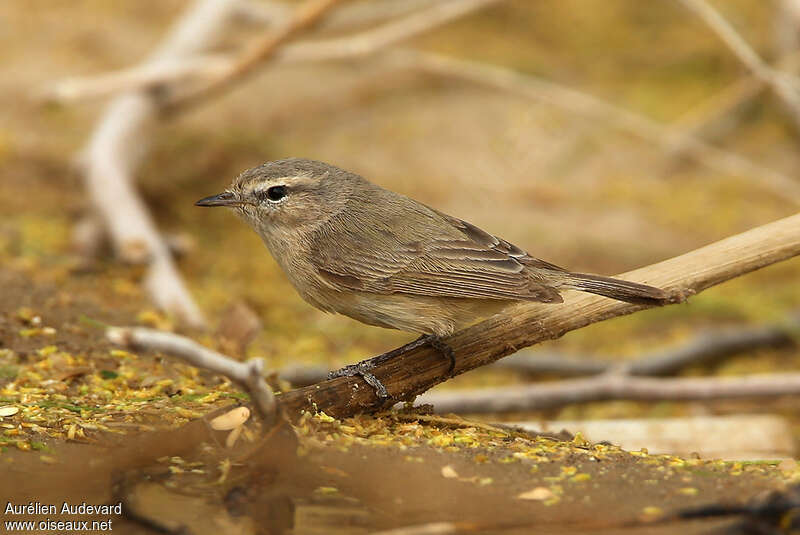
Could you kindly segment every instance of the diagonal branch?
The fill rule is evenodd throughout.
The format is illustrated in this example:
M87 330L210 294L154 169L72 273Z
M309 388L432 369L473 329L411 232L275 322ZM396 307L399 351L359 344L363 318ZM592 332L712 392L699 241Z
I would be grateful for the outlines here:
M725 44L738 59L761 81L772 88L776 95L784 102L794 121L797 128L800 128L800 93L797 86L797 78L792 75L778 71L770 67L752 48L721 14L705 0L679 0L683 5L701 19Z
M758 179L778 196L800 203L800 184L789 176L758 164L738 154L716 147L688 134L674 130L670 127L639 114L622 108L586 93L554 83L537 76L524 74L502 67L429 53L402 50L395 52L394 56L399 62L437 74L473 82L552 105L573 113L580 114L610 123L623 130L654 143L669 151L679 147L697 161L719 172L750 179Z
M253 43L233 62L225 69L216 73L199 88L176 94L161 105L171 111L199 103L223 91L236 82L251 74L266 60L274 56L281 46L301 33L313 27L332 9L344 0L309 0L300 5L287 21L274 31L267 34Z
M570 331L593 323L639 311L646 307L611 300L591 295L569 294L563 304L522 304L457 333L446 340L456 356L455 375L495 361L524 347L559 337ZM707 288L768 265L800 255L800 213L751 230L668 260L624 274L623 278L662 287L678 302ZM385 404L360 378L340 377L286 393L277 398L291 416L296 416L301 410L314 408L339 417L378 409ZM385 386L396 401L407 401L447 379L449 362L429 347L423 346L380 365L372 371Z

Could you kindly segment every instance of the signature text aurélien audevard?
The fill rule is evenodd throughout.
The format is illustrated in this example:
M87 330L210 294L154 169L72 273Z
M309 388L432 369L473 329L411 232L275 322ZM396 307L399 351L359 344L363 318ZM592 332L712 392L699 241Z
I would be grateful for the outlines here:
M40 515L44 514L81 515L103 515L112 514L121 515L122 511L122 503L112 504L88 504L84 501L79 504L74 504L67 502L63 502L60 506L55 504L48 504L32 501L25 504L16 504L11 502L7 502L3 512L7 515Z

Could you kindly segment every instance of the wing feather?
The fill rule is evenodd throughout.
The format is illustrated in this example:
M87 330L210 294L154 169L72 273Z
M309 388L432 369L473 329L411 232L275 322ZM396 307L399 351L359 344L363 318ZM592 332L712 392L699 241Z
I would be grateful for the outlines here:
M561 268L531 257L523 250L464 221L441 213L406 198L401 198L414 204L382 211L379 217L368 213L366 208L348 210L347 217L336 216L315 234L310 247L325 268L317 271L329 286L339 290L349 289L380 294L400 293L424 296L552 302L562 302L559 292L530 267L563 273Z

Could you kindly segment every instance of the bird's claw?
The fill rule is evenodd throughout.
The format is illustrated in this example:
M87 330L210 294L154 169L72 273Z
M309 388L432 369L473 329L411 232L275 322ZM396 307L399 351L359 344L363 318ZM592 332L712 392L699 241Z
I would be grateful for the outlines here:
M345 366L337 370L329 372L328 379L340 377L350 377L359 376L370 386L374 389L377 396L382 399L386 399L390 397L389 392L379 379L370 371L376 367L374 363L367 360L354 364Z

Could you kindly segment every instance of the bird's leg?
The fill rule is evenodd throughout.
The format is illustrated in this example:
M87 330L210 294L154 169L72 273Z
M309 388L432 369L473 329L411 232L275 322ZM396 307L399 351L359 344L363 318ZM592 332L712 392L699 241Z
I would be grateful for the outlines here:
M387 389L375 375L371 372L375 367L396 357L404 354L424 345L429 344L434 349L450 360L448 375L453 373L455 366L455 357L451 348L435 334L421 336L417 339L402 346L377 356L367 359L355 364L345 366L328 374L329 379L346 376L360 376L368 385L372 386L379 398L389 398L390 396Z

